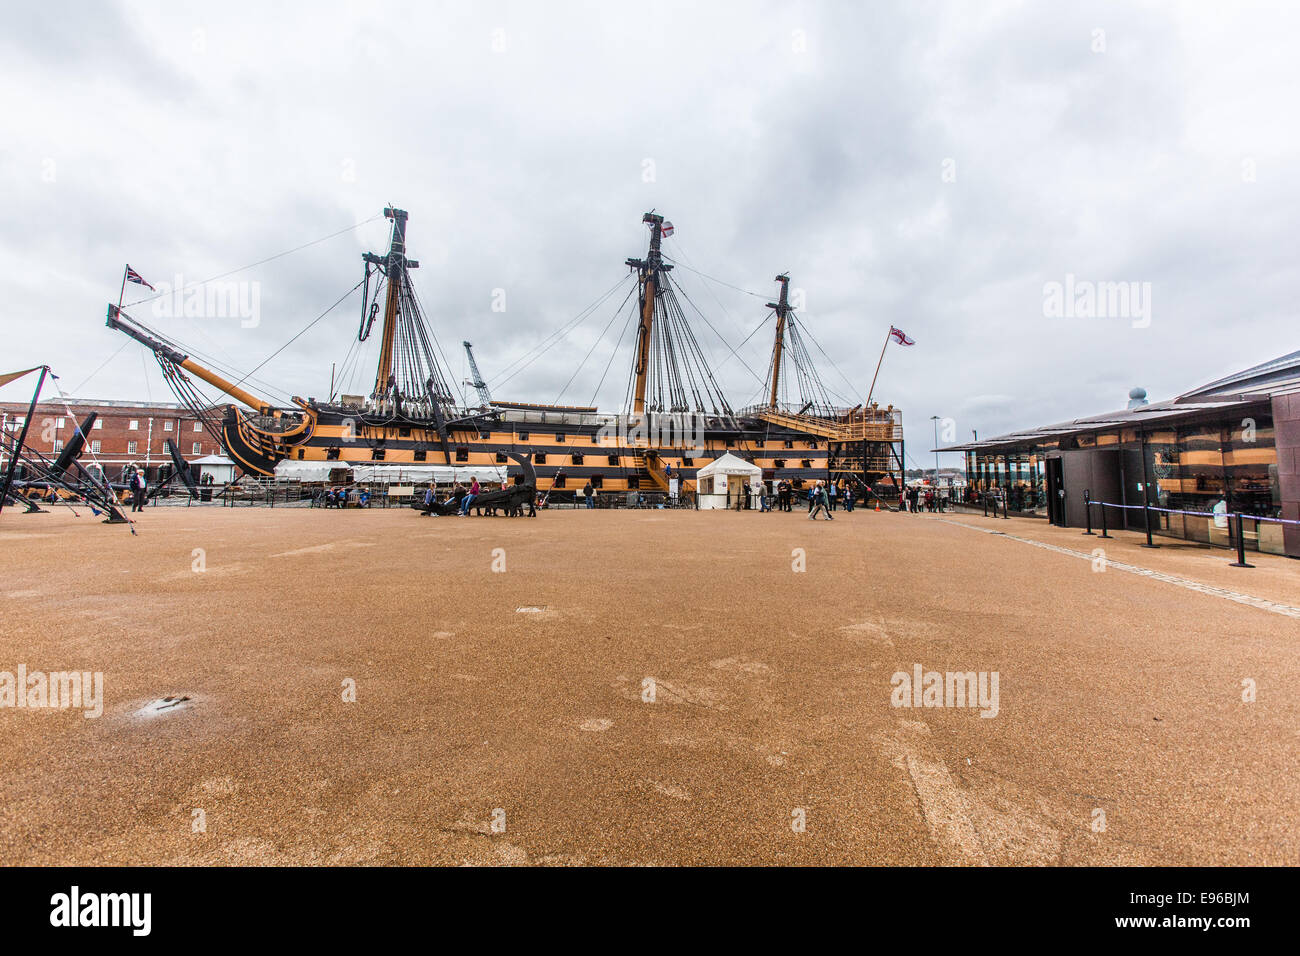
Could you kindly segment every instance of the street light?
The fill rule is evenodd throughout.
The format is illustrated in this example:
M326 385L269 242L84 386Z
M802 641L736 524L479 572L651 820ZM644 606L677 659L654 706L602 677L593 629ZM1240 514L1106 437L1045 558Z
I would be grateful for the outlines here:
M934 437L935 459L934 482L935 487L938 487L939 454L938 449L937 424L940 419L938 415L932 415L931 419L934 423Z

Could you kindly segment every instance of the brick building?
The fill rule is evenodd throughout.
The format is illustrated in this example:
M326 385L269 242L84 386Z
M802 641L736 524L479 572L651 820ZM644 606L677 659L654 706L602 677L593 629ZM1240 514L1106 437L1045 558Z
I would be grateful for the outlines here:
M175 403L69 399L66 403L61 400L41 400L28 430L26 442L29 447L51 458L55 457L73 436L75 428L93 411L100 415L87 436L87 447L80 457L81 464L91 470L97 461L109 480L117 481L128 464L144 468L151 481L166 476L171 470L171 460L163 443L170 438L187 461L223 454L220 445L187 408ZM0 402L0 423L7 433L15 436L20 431L29 408L29 402ZM0 451L0 461L7 460L7 455Z

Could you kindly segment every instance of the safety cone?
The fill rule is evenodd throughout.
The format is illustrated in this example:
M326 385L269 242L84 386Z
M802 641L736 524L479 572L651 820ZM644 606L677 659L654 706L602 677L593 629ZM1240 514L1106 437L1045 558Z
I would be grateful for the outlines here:
M879 500L877 500L875 504L875 511L878 512L881 510Z

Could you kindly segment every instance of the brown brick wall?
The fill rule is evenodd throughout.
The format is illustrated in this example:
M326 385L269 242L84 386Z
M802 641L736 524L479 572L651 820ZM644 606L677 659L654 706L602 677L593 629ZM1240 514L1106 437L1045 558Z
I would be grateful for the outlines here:
M41 401L27 434L27 445L46 455L55 456L55 440L70 441L77 425L93 411L100 413L98 427L92 428L87 437L88 444L80 459L83 465L98 459L110 478L115 478L125 464L147 465L151 476L156 476L158 467L171 461L163 445L165 439L173 439L186 461L223 452L219 444L205 431L194 431L196 417L182 406L144 405L107 405L91 402L71 401L66 404ZM16 433L16 420L26 416L29 405L24 402L0 402L0 415L6 416L6 427L11 435ZM92 457L89 443L100 442L99 451ZM130 442L135 442L135 452L130 451Z

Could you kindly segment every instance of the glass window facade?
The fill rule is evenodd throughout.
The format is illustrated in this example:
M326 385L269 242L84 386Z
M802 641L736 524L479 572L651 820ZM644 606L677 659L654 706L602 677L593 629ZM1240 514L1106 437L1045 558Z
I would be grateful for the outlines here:
M1154 533L1226 547L1235 547L1235 528L1223 513L1272 518L1283 517L1273 419L1269 414L1257 412L1248 417L1182 422L1171 426L1101 430L1070 436L1070 446L1082 449L1119 449L1121 505L1147 504L1167 511L1151 512ZM1059 447L1055 443L1012 445L966 451L966 472L972 500L985 491L997 490L1006 495L1010 510L1046 516L1045 458ZM1247 519L1244 536L1247 549L1284 554L1281 525ZM1126 510L1122 520L1129 529L1144 529L1144 516L1141 510Z

